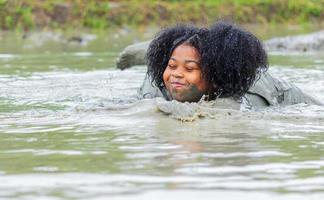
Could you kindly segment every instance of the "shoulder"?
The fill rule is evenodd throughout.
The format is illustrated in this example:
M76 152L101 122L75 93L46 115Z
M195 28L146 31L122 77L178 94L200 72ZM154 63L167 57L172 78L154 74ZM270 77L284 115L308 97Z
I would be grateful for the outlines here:
M317 100L306 94L298 87L292 83L275 77L268 72L263 72L260 77L253 85L249 90L246 95L251 100L252 104L258 104L262 99L266 104L271 105L290 105L302 103L311 104L320 104Z

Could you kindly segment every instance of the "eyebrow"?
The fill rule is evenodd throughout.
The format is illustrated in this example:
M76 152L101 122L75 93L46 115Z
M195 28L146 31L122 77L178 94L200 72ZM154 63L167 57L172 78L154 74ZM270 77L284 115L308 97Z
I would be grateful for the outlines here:
M185 63L188 63L193 62L197 64L198 65L200 65L200 62L195 60L185 60ZM172 60L176 61L178 60L173 57L171 57L170 60Z

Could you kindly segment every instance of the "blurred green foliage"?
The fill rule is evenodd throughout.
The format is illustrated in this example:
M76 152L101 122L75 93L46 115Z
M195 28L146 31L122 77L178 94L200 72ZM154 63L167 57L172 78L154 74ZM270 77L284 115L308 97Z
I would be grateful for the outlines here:
M23 0L0 0L0 28L5 29L61 28L79 28L84 27L94 29L103 29L112 27L131 26L141 26L154 25L163 26L180 22L202 24L209 24L219 19L231 20L240 23L283 23L292 24L320 22L324 20L324 0L193 0L189 1L181 0L109 0Z

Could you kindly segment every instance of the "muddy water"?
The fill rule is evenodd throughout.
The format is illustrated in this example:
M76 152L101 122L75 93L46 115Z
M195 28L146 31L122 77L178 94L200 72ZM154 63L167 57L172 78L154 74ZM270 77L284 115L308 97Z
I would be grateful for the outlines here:
M1 50L0 59L0 199L185 199L243 199L313 199L324 199L324 107L301 104L282 108L276 107L259 112L239 112L231 110L221 109L209 116L198 118L191 122L183 122L159 111L156 100L137 100L136 93L145 75L145 66L138 66L127 70L121 71L115 69L114 61L121 47L108 51L98 50L94 47L84 47L77 44L55 44L57 49L53 50L54 46L31 47L21 40L20 49ZM270 53L271 73L295 83L310 94L324 102L324 53L291 54ZM96 41L100 44L100 38Z

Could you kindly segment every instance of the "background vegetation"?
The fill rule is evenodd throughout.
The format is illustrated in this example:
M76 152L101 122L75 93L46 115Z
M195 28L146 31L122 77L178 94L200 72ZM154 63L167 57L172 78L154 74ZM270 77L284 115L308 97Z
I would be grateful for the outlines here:
M319 23L324 20L324 0L194 0L190 1L180 0L162 0L158 1L154 0L81 0L0 0L0 28L6 30L21 29L25 30L34 29L55 29L80 28L103 29L114 27L158 25L162 26L179 22L192 22L198 24L208 24L218 19L228 19L240 23L270 23L274 24L279 23L296 24Z

